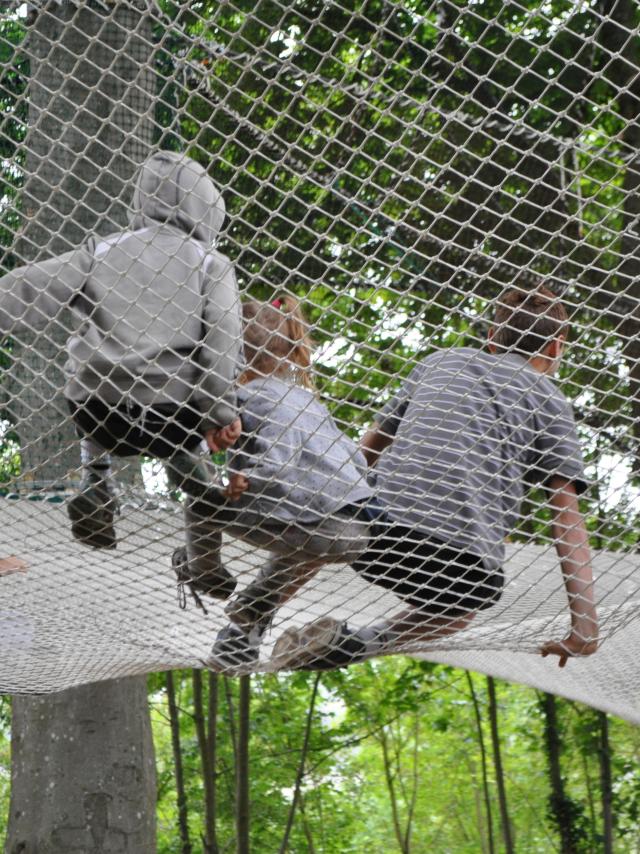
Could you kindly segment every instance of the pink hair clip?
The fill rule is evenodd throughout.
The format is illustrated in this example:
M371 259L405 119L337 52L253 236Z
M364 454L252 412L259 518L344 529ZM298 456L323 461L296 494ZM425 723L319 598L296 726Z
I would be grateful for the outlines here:
M279 299L274 299L271 303L271 305L275 307L276 309L280 309L282 305L282 301Z

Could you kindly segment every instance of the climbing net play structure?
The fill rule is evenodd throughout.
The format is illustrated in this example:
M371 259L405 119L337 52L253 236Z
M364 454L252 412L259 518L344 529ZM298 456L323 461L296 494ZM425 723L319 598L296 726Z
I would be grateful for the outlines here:
M241 351L207 344L186 322L203 309L203 292L183 305L176 282L212 281L211 311L202 322L214 325L251 299L278 308L295 296L315 342L311 368L319 391L307 399L326 408L339 432L356 444L424 358L456 348L484 351L497 297L507 289L548 287L567 309L571 330L556 385L572 404L588 485L581 504L591 540L600 641L598 654L570 661L565 669L537 654L543 642L567 636L570 617L542 475L522 503L520 520L507 539L503 595L462 630L427 640L405 639L380 649L468 667L573 697L639 721L636 646L640 639L638 529L640 510L640 95L638 5L634 2L437 2L273 0L262 2L59 2L3 3L0 31L1 175L2 319L0 556L17 558L0 567L0 690L10 693L48 692L104 679L176 667L209 666L224 672L274 671L289 664L273 653L307 624L374 626L403 606L392 586L373 585L333 554L272 614L254 659L220 662L210 656L232 600L176 583L189 555L184 552L189 480L151 452L114 459L114 548L72 536L73 510L84 490L79 437L68 400L106 394L87 328L127 317L128 332L115 343L131 377L145 387L144 365L125 360L130 351L155 365L170 351L162 402L182 406L185 393L167 391L183 361L204 359L204 370L223 375ZM227 214L213 237L204 226L217 202L189 184L189 218L161 190L182 180L162 175L141 191L155 213L133 196L134 178L149 157L163 151L173 164L189 161L218 188ZM258 578L282 532L251 540L223 528L222 559L238 592ZM229 484L224 453L188 450L218 492ZM157 227L183 236L141 270ZM152 402L126 388L121 403L139 426ZM44 263L45 273L14 297L22 268ZM224 305L215 287L236 278L239 302ZM117 255L121 234L138 234L139 252ZM164 289L163 309L149 310L143 287ZM443 408L441 415L453 448L461 421ZM84 286L101 263L101 299ZM191 335L191 355L175 351L176 333ZM135 267L137 288L122 295L122 283ZM180 262L184 241L202 247ZM193 271L180 280L179 262Z

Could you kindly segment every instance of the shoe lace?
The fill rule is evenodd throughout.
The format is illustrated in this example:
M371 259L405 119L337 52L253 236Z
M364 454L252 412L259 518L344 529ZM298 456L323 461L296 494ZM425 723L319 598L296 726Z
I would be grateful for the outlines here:
M191 581L184 579L178 579L177 586L177 591L178 603L181 610L186 610L187 606L187 593L186 588L188 588L190 595L193 597L196 607L202 610L205 615L208 615L208 611L202 599L195 589Z

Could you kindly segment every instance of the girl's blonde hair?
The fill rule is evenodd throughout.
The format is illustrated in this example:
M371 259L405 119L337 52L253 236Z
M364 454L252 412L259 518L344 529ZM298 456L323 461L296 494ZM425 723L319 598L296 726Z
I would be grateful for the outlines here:
M270 303L262 303L253 300L243 303L244 339L244 350L247 368L240 378L240 383L245 382L253 375L286 375L292 377L295 382L308 388L315 390L311 372L311 358L313 346L308 327L297 300L288 294L275 299Z

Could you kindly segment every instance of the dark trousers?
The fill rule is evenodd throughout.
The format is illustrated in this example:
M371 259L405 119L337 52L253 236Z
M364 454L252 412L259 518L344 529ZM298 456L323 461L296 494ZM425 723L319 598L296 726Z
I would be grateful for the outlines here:
M168 459L179 449L191 451L198 447L203 437L200 431L201 415L188 406L160 405L144 408L134 402L117 406L108 404L97 398L90 398L81 403L68 401L71 414L81 436L89 436L106 451L121 457L144 454L161 459Z

